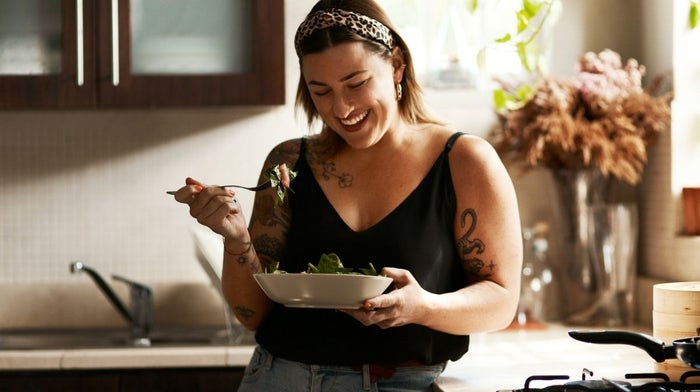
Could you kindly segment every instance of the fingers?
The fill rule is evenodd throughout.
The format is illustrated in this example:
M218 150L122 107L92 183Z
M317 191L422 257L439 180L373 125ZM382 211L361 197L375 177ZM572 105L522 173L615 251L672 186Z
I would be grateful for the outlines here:
M395 307L399 303L397 293L393 292L388 293L380 295L371 299L365 301L362 308L369 311L373 311Z
M187 177L185 181L186 185L177 190L174 195L176 201L185 204L191 204L197 196L202 190L206 185L192 178Z
M403 282L407 281L410 277L408 271L404 269L395 268L391 267L385 267L381 269L381 274L391 278L396 282L398 281Z
M424 291L408 270L386 267L380 272L394 280L393 284L394 290L366 300L360 309L343 310L366 326L376 325L383 329L401 326L412 323L419 319L418 315L422 312Z
M188 176L185 181L185 185L175 192L175 200L181 203L188 204L190 208L190 215L200 223L213 228L212 225L220 225L222 220L229 214L235 214L240 212L240 206L235 198L235 191L216 186L209 186Z
M400 316L400 309L396 307L392 306L385 308L378 308L368 309L365 307L358 309L347 309L343 311L353 317L365 326L376 325L383 329L405 325L406 323L405 319Z
M221 222L226 218L228 214L235 214L241 211L237 199L234 203L235 192L218 187L205 187L196 196L190 204L190 214L200 223L209 226Z
M187 177L185 181L186 184L189 185L198 185L202 187L203 187L206 185L190 177Z

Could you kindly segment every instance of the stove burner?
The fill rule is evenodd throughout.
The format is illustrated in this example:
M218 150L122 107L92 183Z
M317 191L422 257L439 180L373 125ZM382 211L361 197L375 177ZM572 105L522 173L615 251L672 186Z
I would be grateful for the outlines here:
M604 378L598 379L587 379L586 376L593 376L593 372L584 368L582 373L581 380L569 381L561 384L549 385L538 388L533 385L551 381L571 379L568 375L534 375L527 378L523 389L514 390L511 392L548 392L601 391L644 392L681 392L700 391L700 382L690 382L691 378L700 378L700 371L694 370L686 372L680 377L680 381L671 381L665 373L631 373L625 375L625 380L612 380ZM649 380L638 383L630 382L636 380Z

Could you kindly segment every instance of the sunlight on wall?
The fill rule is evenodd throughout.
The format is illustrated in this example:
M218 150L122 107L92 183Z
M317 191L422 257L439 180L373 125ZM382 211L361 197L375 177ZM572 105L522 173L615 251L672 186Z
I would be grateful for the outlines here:
M479 7L472 12L468 8L467 1L459 0L378 0L389 16L412 51L417 73L422 84L427 87L440 88L467 88L490 89L493 84L490 77L508 74L519 74L523 72L515 47L502 44L495 46L495 41L507 34L516 35L516 12L522 5L520 0L508 0L485 2L479 2ZM486 66L480 69L477 59L482 48L486 48L484 60ZM547 44L542 48L546 52Z
M686 15L684 7L679 7L676 17L678 21L674 39L674 76L675 80L674 93L673 130L674 137L673 146L674 157L673 166L673 180L674 194L679 193L682 186L700 186L700 107L698 103L700 99L700 53L697 49L697 44L700 40L700 29L689 31L686 26L685 21Z

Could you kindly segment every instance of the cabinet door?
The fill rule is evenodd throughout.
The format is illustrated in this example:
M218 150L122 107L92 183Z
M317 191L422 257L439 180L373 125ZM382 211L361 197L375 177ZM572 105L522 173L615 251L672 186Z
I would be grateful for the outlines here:
M86 107L94 106L96 101L96 93L94 49L94 2L90 0L0 0L0 108L53 108Z
M284 103L284 51L283 0L100 0L98 29L99 45L99 100L102 107L204 106L211 105L267 105Z

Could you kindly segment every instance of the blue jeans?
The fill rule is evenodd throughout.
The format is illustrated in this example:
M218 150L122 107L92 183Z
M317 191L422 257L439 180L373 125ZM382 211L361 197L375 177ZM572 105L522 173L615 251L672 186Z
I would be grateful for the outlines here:
M444 369L445 365L398 367L390 378L378 378L374 381L370 374L369 365L359 367L311 365L275 357L263 348L257 346L247 367L241 384L238 390L240 392L355 392L360 391L383 392L432 391L432 385Z

